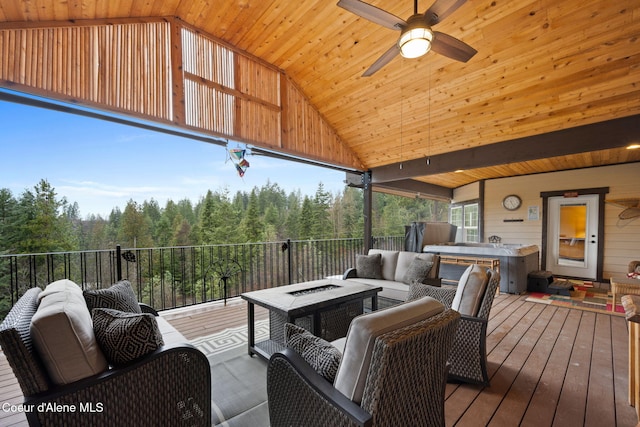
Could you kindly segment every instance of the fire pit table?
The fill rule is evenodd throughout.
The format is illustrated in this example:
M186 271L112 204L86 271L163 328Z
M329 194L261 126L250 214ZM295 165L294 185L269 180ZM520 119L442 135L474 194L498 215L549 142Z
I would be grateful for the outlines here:
M383 288L336 279L323 279L244 293L240 297L248 302L248 355L256 354L267 359L274 353L284 348L284 323L292 323L301 326L318 336L329 341L345 336L352 318L363 313L363 301L370 297L372 301L372 310L377 310L377 295ZM255 304L269 309L270 331L269 339L255 343L255 319L254 310Z

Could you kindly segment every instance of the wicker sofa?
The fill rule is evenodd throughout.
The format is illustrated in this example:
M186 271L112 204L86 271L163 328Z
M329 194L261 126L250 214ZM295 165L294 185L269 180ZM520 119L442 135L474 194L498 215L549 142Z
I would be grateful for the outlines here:
M440 259L439 255L428 253L420 253L404 251L396 251L376 249L369 249L367 256L357 256L356 264L361 263L365 258L379 255L380 261L380 271L375 273L359 271L358 266L347 269L343 275L344 280L379 286L383 288L378 297L378 302L380 309L401 303L406 300L412 279L406 274L412 267L412 261L423 261L433 263L425 278L421 278L420 282L434 286L440 286L442 281L439 277Z
M74 343L62 343L66 333L57 326L49 341L54 346L60 344L66 347L64 358L71 362L71 366L52 368L49 344L44 348L34 333L32 321L42 303L44 291L39 288L30 288L17 302L0 326L0 345L21 387L24 397L23 407L30 425L73 426L111 426L126 425L147 426L170 425L209 426L211 422L211 385L210 366L204 354L186 342L185 338L162 318L155 317L164 342L160 347L128 363L116 366L108 365L100 372L86 376L86 371L78 375L76 365L83 365L88 361L101 359L88 354L96 349L78 351ZM76 321L89 315L68 296L61 296L62 308L57 312L66 311L65 318L75 327L85 328L85 332L71 331L79 335L86 334L86 320L82 326ZM142 305L141 311L158 316L151 308ZM69 314L69 305L74 305L75 314Z

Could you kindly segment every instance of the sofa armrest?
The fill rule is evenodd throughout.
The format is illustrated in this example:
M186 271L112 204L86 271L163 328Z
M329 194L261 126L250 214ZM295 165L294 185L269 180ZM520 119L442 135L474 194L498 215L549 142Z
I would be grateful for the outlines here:
M148 313L152 314L156 317L158 316L158 312L152 307L144 303L139 303L140 308L143 314L144 313Z
M357 278L357 272L356 268L350 268L346 270L343 275L343 280L346 280L350 278Z
M30 425L119 425L124 420L130 425L147 426L187 424L201 426L211 426L211 376L209 363L205 355L190 344L164 346L126 366L110 369L102 373L25 398L25 405L33 405L34 411L27 414ZM73 410L60 410L58 405L73 406Z
M286 348L282 351L273 354L269 362L267 373L267 384L268 402L271 426L276 427L294 425L303 425L308 427L332 425L351 426L371 426L373 422L372 415L367 412L336 389L313 369L301 356L291 349Z

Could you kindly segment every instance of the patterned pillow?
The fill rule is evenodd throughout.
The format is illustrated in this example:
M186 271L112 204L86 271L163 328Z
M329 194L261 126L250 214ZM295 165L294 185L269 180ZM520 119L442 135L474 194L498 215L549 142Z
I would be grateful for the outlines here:
M382 270L382 257L380 253L369 255L356 255L356 266L357 276L361 278L383 279Z
M94 332L97 340L109 363L113 365L121 365L135 360L151 352L164 345L163 337L159 330L157 322L154 316L148 313L140 314L130 313L109 309L98 308L93 310L92 315Z
M342 355L338 349L323 339L312 334L306 330L294 324L287 323L285 326L285 346L291 348L303 357L316 372L321 375L333 384Z
M423 283L425 279L427 279L431 270L433 266L433 262L422 259L415 257L411 262L405 273L403 279L403 283L410 285L415 282Z
M92 290L85 290L83 293L89 312L96 308L104 308L133 313L142 313L135 294L129 281L123 280L106 289Z

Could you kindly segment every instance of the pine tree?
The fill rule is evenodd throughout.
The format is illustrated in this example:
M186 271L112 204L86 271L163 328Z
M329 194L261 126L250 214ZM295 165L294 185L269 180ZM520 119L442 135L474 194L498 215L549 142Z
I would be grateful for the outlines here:
M286 218L283 227L282 238L290 238L295 240L301 238L300 229L301 205L301 194L299 190L296 192L291 192L287 198L286 207Z
M206 245L215 243L215 238L214 231L216 226L215 211L215 202L213 194L209 189L202 203L202 208L200 214L199 226L201 243Z
M329 211L331 203L331 194L325 191L323 183L320 181L313 200L313 224L311 237L319 239L330 238L334 237L334 230Z
M35 193L26 190L21 198L18 218L20 239L16 249L21 253L41 253L59 251L67 251L75 249L73 242L73 237L70 232L69 225L59 214L59 210L65 206L66 200L57 200L55 191L48 181L42 179L34 188Z
M176 218L176 226L175 226L171 243L174 246L189 246L193 245L191 238L191 224L179 214Z
M121 225L118 236L119 241L123 247L138 248L146 248L154 246L153 240L151 236L151 225L149 220L144 214L141 207L134 200L129 200L122 216Z
M300 214L299 227L299 238L304 240L313 238L315 219L313 203L309 197L305 196L303 201L301 210Z
M16 253L16 243L18 239L17 226L16 222L18 213L18 201L13 196L9 189L4 188L0 190L0 242L2 242L2 247L0 247L0 253Z
M249 197L249 203L242 222L242 229L245 237L248 242L257 242L261 241L263 234L263 224L258 212L258 199L255 188L253 189Z

